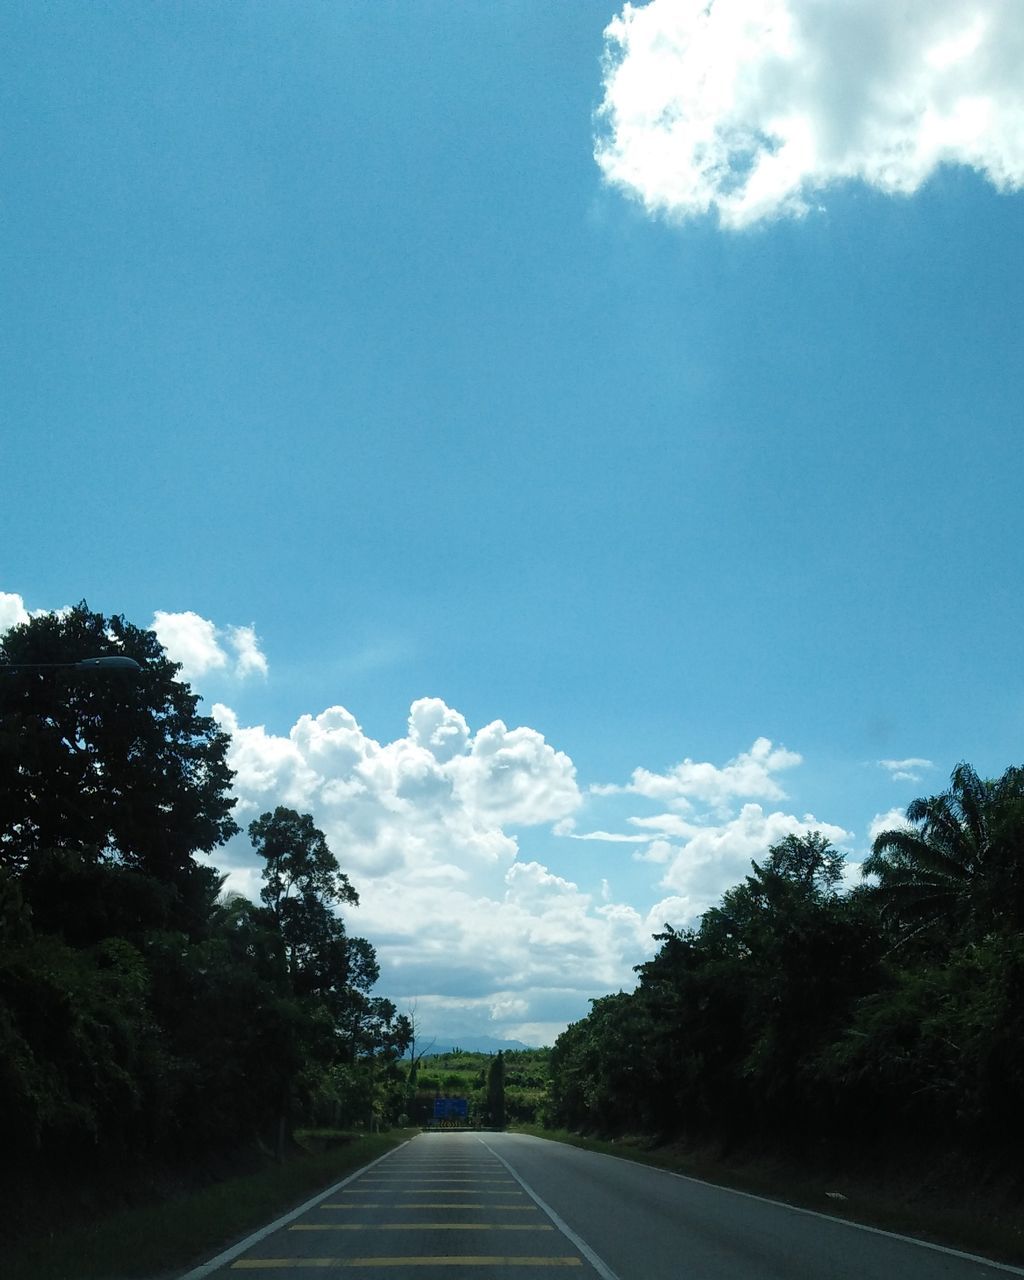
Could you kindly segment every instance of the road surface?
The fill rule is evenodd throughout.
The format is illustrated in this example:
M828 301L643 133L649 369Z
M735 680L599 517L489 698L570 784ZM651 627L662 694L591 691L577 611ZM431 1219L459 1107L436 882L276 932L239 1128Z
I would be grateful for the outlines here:
M274 1276L279 1280L301 1280L335 1274L357 1280L552 1280L557 1276L607 1280L977 1280L1024 1276L1024 1272L628 1162L524 1135L438 1132L418 1136L308 1205L182 1279L197 1280Z

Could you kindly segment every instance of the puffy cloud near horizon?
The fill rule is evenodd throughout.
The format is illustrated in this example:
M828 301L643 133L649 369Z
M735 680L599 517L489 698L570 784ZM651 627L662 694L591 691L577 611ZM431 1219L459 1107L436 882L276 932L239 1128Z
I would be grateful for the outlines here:
M906 829L913 829L912 824L908 823L904 809L895 807L883 813L876 814L869 825L868 832L869 843L873 844L876 838L884 831Z
M255 674L266 676L268 672L267 659L260 649L254 626L229 626L221 628L190 610L178 613L156 610L150 626L172 660L181 664L181 676L189 681L215 671L223 671L242 679ZM55 609L27 609L21 594L0 592L0 634L33 618L49 614L63 615L70 611L70 605Z
M1001 192L1024 186L1024 6L1000 0L848 0L711 0L653 0L645 5L626 4L605 30L604 97L599 109L595 157L607 181L638 198L649 212L678 219L716 212L721 226L738 229L772 217L805 215L835 182L857 180L885 193L911 195L943 164L971 166Z
M498 719L473 734L462 715L434 697L412 703L406 736L382 745L365 734L352 713L340 705L300 717L285 737L268 733L264 726L241 726L230 708L216 703L212 712L232 738L228 764L236 771L235 790L239 798L238 815L247 816L278 803L311 811L355 866L375 874L401 867L412 876L456 875L450 859L439 857L438 851L457 850L464 860L484 864L514 859L518 843L503 827L554 823L571 815L581 801L571 758L553 748L538 731L524 727L510 729Z
M709 762L697 762L687 758L664 774L658 774L641 767L634 769L629 783L624 786L608 785L591 787L591 792L600 795L630 793L665 801L681 811L690 811L694 800L719 807L736 798L786 799L785 793L772 775L803 763L800 754L775 746L767 737L759 737L747 752L743 752L720 768ZM589 838L610 838L606 832Z
M644 928L657 933L665 922L690 928L698 923L701 915L720 900L722 893L750 873L750 862L763 858L770 846L791 834L802 836L818 831L840 849L849 849L855 837L841 826L820 820L810 813L800 816L777 809L768 811L754 799L774 801L786 799L775 775L803 763L800 755L759 736L750 748L721 766L688 758L661 775L642 768L634 769L629 784L590 787L590 794L604 796L636 796L668 805L665 811L623 818L637 835L599 830L579 834L563 828L556 833L572 838L644 844L632 853L631 861L659 868L658 888L670 892L647 911Z
M0 635L14 627L29 621L30 615L25 607L23 598L17 593L0 592Z
M312 814L361 896L349 927L373 940L382 965L381 989L401 1007L415 1001L426 1032L459 1033L458 1014L481 1030L481 1019L502 1024L506 1035L517 1027L557 1024L586 1013L587 998L632 981L632 967L651 950L639 911L606 900L603 892L590 893L520 851L520 837L508 828L548 826L569 820L581 803L573 762L535 730L494 721L474 732L459 712L434 697L413 702L403 737L380 743L366 734L352 713L340 705L299 717L286 736L241 724L232 709L217 703L212 712L231 737L228 762L235 771L236 817L241 825L280 803ZM214 861L229 874L229 887L254 898L261 888L255 856L241 836L216 853ZM447 1009L457 1025L436 1025Z
M71 606L66 605L56 609L38 609L28 610L21 595L17 593L0 592L0 636L12 628L23 624L35 618L51 614L63 616L70 612Z
M635 860L663 865L665 869L659 884L673 894L648 911L648 923L658 915L674 924L694 925L705 911L717 903L724 889L741 882L750 871L750 862L762 858L770 846L790 835L804 836L817 831L838 847L850 846L853 834L834 824L817 820L811 813L800 817L780 811L765 812L760 804L746 802L737 814L717 823L691 823L673 813L630 819L631 823L649 830L655 837L647 850L633 855ZM664 915L670 902L673 916Z
M171 660L181 664L181 676L187 680L193 680L214 672L225 672L242 679L254 675L266 676L268 672L267 659L260 649L254 626L229 626L223 629L192 611L172 612L157 610L150 625Z

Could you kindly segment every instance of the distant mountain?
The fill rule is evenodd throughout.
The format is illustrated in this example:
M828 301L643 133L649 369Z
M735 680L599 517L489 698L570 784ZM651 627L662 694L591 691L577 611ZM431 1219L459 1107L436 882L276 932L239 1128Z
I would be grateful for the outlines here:
M470 1035L463 1037L455 1037L440 1033L435 1039L430 1036L418 1036L417 1041L417 1053L424 1052L426 1057L430 1057L452 1052L456 1049L479 1053L496 1053L500 1051L528 1049L532 1047L517 1040L503 1040L488 1036Z

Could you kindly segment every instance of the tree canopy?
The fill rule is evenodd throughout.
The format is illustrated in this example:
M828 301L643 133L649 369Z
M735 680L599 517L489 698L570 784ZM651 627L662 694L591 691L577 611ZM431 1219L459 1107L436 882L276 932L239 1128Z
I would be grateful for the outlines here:
M371 942L348 935L338 910L359 898L311 817L278 806L249 828L266 867L260 903L221 893L224 877L201 857L237 833L225 734L199 710L199 701L153 633L91 611L84 602L61 615L42 615L0 636L0 1086L4 1097L0 1133L8 1158L0 1171L0 1191L9 1202L65 1174L79 1182L98 1166L191 1159L278 1137L289 1122L314 1118L345 1125L398 1112L406 1096L394 1070L410 1030L388 1000L370 995L380 972ZM132 657L143 669L138 673L67 665L102 655Z
M490 1126L495 1129L501 1130L505 1128L505 1062L503 1053L500 1049L489 1065L487 1080L487 1113Z
M119 616L105 617L82 603L66 613L36 616L0 638L0 866L20 874L54 855L64 855L64 862L126 868L142 872L181 894L209 892L209 879L193 860L196 853L209 853L238 830L232 817L231 772L226 761L228 739L212 719L198 713L198 697L178 678L179 666L169 660L154 633L135 627ZM138 676L119 671L83 671L57 667L19 668L19 664L63 664L94 656L131 656L144 668Z
M978 939L994 929L1003 932L1024 930L1024 768L1010 767L997 780L982 779L970 765L960 762L951 776L949 788L938 795L914 800L906 810L907 826L880 832L864 865L865 872L878 878L878 899L889 922L903 938L937 929L941 937L960 931Z
M843 855L818 833L782 839L690 929L664 928L655 957L638 967L637 990L596 999L588 1016L569 1026L552 1049L549 1121L586 1130L680 1136L738 1146L772 1145L849 1152L880 1141L924 1145L942 1133L945 1142L1016 1156L1024 1129L1017 1100L1024 1086L1024 917L1020 888L1024 871L1023 771L1016 767L989 781L962 763L941 795L915 800L907 809L908 826L881 833L863 867L868 882L848 890L843 884Z

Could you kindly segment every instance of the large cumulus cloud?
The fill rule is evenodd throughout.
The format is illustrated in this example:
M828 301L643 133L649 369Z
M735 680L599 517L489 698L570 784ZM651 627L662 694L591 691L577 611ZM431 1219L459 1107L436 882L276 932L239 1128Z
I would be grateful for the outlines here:
M192 611L172 612L157 609L150 626L172 660L181 664L181 678L192 681L215 672L228 673L240 678L256 675L267 676L268 662L260 648L254 627L233 625L222 628Z
M462 715L436 697L414 701L404 736L382 744L366 734L350 711L340 705L299 717L286 736L242 724L231 709L218 703L213 712L232 739L228 762L236 772L237 817L241 824L278 803L311 812L358 887L362 900L351 926L374 941L382 962L382 990L401 1004L415 1002L425 1029L457 1033L461 1023L496 1034L541 1036L586 1011L586 999L632 980L632 968L650 947L640 914L631 907L600 900L519 850L523 830L568 820L582 802L572 761L531 727L509 727L498 719L473 732ZM253 896L259 891L259 870L243 837L216 854L233 887Z
M494 721L472 734L463 717L438 699L426 698L412 704L406 735L384 745L368 736L348 709L336 705L316 715L302 714L286 737L269 733L263 726L242 726L228 707L215 703L214 714L233 739L228 762L235 771L240 820L278 803L314 812L316 819L352 867L375 875L400 869L409 880L462 879L469 865L512 861L518 842L504 827L552 823L572 813L581 802L573 762L535 730Z
M724 891L743 880L753 860L762 859L770 846L791 834L802 836L817 830L839 848L849 849L853 835L837 824L819 820L809 812L801 816L780 808L766 809L758 800L781 801L787 798L776 776L803 763L799 754L760 736L750 747L722 765L688 758L661 773L641 766L633 770L629 783L592 786L592 795L653 802L668 807L652 813L629 813L624 820L629 832L598 830L577 833L565 824L558 832L574 839L635 845L632 861L652 866L656 877L655 888L665 894L646 912L645 929L654 933L666 922L679 926L695 926L702 913L717 903Z
M673 891L647 914L651 925L667 920L675 924L694 924L702 913L717 903L724 890L741 882L750 871L751 860L762 860L768 848L791 834L802 836L817 831L839 847L848 846L853 836L840 826L816 819L811 813L800 816L778 810L767 812L757 803L745 803L737 813L722 820L702 823L688 822L674 813L632 818L632 823L648 830L656 836L646 851L637 853L635 858L664 866L660 886Z
M886 193L912 194L942 163L971 166L1002 191L1024 185L1024 7L1014 0L706 0L653 0L644 6L629 5L608 25L604 90L595 156L607 180L638 198L651 211L682 218L715 211L723 225L738 228L778 215L804 215L836 181L858 179Z

